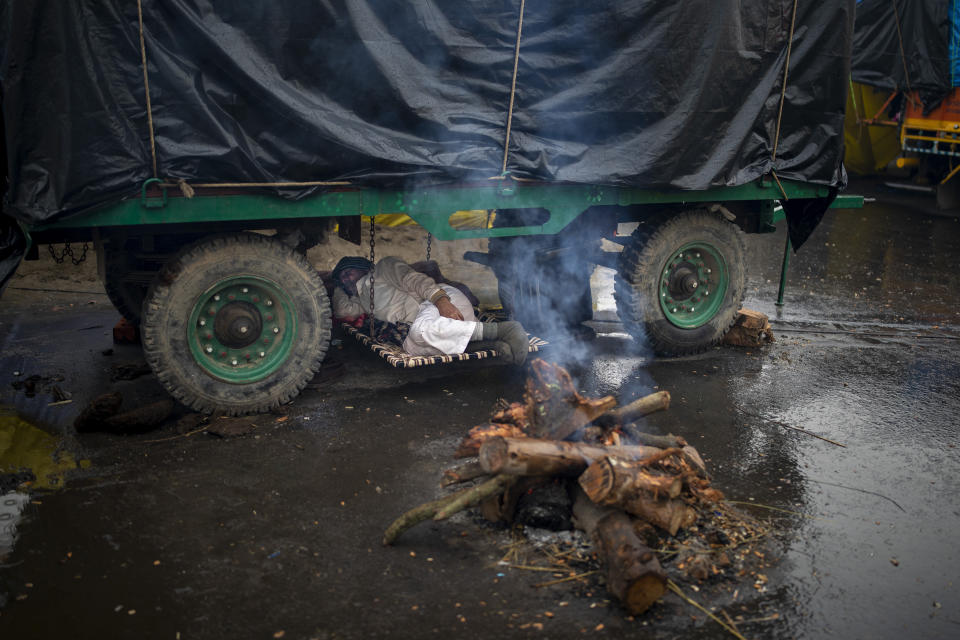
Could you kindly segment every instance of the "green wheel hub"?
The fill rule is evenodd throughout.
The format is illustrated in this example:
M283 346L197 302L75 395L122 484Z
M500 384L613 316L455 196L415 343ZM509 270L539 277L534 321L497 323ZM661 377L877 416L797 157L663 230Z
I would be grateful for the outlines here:
M236 384L247 384L263 379L278 369L290 355L297 331L296 315L292 301L280 285L267 279L251 276L237 276L219 281L199 296L192 310L187 328L187 339L193 358L206 373L217 379Z
M709 322L721 307L729 282L728 269L722 255L715 247L705 242L694 242L683 245L679 250L673 252L661 269L659 285L660 306L667 320L675 326L686 329L697 328Z

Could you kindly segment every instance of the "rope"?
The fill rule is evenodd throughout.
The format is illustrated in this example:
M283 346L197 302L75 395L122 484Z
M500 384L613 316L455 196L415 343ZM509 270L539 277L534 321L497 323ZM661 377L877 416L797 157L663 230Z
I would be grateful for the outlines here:
M146 98L146 103L152 162L153 174L154 178L158 177L158 169L156 148L152 112L147 65L143 21L142 0L137 0L140 46Z
M512 118L514 109L520 47L525 6L525 0L521 0L514 59L512 80L505 137L503 158L502 165L502 174L506 174L507 168L509 147L512 125Z
M794 36L795 22L797 11L797 0L793 1L793 14L792 16L785 62L783 82L779 106L771 159L771 167L775 161L779 139L785 95L787 84L793 37Z
M790 200L786 192L777 175L774 170L771 170L771 173L779 188L781 193L783 196L784 200Z
M904 48L900 23L896 0L891 0L898 34L898 42L901 54L901 58L903 64L908 93L907 97L911 104L913 103L912 90L909 75L906 56Z

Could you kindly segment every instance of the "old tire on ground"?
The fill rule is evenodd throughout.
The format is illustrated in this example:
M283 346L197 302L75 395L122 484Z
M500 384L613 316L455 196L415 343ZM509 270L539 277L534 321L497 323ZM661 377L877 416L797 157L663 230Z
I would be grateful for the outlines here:
M146 358L160 381L175 398L197 411L240 415L267 411L295 397L318 372L328 347L331 327L330 305L320 277L304 256L272 238L252 233L235 233L204 239L188 247L166 265L151 287L143 310L142 341Z
M614 287L618 313L627 331L638 341L646 341L658 355L680 355L700 352L718 343L734 322L743 300L745 285L745 248L743 231L718 214L702 210L693 210L641 224L621 254Z

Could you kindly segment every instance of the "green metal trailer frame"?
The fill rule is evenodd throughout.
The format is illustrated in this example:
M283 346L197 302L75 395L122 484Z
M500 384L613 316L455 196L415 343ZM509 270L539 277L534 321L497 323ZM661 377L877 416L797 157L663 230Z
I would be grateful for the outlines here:
M318 274L301 253L279 239L240 231L309 229L312 221L336 219L359 234L359 218L404 213L439 240L490 238L490 254L485 254L499 281L502 302L516 283L530 278L513 270L515 263L552 237L570 243L581 271L558 296L582 301L583 267L615 259L617 309L629 334L688 354L717 343L733 321L742 299L745 279L743 233L771 233L785 216L779 203L789 199L829 198L831 187L766 177L745 185L690 191L525 182L505 176L488 182L403 190L339 184L296 200L230 185L188 185L149 179L135 196L101 208L24 230L33 241L46 244L92 240L104 248L97 260L124 260L129 253L146 257L148 268L120 270L131 307L142 310L144 355L165 387L183 403L199 411L238 414L260 412L290 400L306 385L325 357L332 322L330 304ZM651 222L628 237L612 237L624 246L623 253L589 253L587 246L615 233L617 223L645 221ZM472 228L451 225L451 215L464 210L498 211L499 222ZM832 208L862 208L863 197L842 195L832 200ZM110 299L124 312L123 298L112 287L108 268L101 271ZM782 304L790 247L788 234L777 304ZM510 308L518 312L531 306L518 293ZM541 282L557 273L546 268L536 276ZM555 246L545 253L556 257Z
M138 198L132 198L94 211L26 229L31 235L56 236L67 230L183 224L250 223L345 216L372 216L389 213L405 213L439 240L520 236L557 233L589 208L595 206L672 205L735 202L756 203L760 232L770 231L783 216L776 203L785 199L826 198L830 192L829 187L788 180L776 181L762 179L743 185L694 191L658 190L593 185L547 184L519 182L507 178L486 184L428 188L414 191L390 189L340 187L297 200L262 194L203 195L183 197L178 186L155 179L144 181ZM499 208L548 210L550 218L542 224L518 227L459 229L450 225L449 218L456 211ZM841 194L831 204L831 208L860 208L864 202L862 196Z

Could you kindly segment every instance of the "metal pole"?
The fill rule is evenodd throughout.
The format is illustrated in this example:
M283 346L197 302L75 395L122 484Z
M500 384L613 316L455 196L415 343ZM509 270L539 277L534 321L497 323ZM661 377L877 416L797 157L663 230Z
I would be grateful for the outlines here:
M784 303L783 300L785 287L787 268L788 270L791 244L789 229L787 231L780 280L777 302L775 303L777 307L782 307Z

